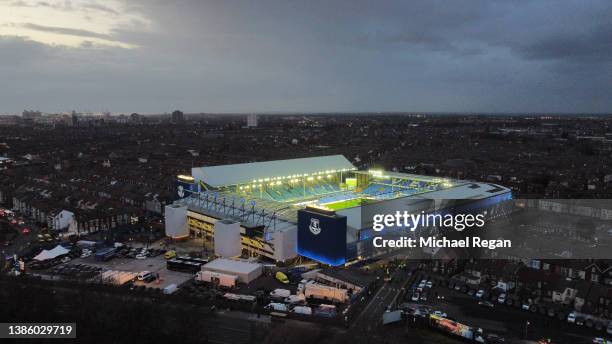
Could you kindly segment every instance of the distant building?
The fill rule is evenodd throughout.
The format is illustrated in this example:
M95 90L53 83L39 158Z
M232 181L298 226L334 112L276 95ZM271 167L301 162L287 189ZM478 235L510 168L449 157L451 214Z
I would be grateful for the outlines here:
M79 121L77 113L74 111L73 110L71 114L72 120L72 126L77 127L78 125L78 121Z
M172 112L172 121L175 123L180 123L184 122L184 113L178 110L174 110L176 111Z
M17 124L19 120L18 116L10 115L1 115L0 118L0 126L12 126Z
M138 124L142 123L142 116L137 113L132 113L130 116L129 122L130 122L134 124Z
M258 119L256 114L249 114L247 117L247 127L251 128L253 127L257 127L258 125Z
M28 110L24 110L22 113L22 118L25 119L29 119L33 120L42 117L42 113L39 111Z

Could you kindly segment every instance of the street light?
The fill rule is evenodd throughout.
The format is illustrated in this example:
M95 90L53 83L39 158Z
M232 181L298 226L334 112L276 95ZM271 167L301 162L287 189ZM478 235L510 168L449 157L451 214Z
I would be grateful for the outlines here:
M530 324L530 322L528 321L526 321L525 326L525 339L527 339L528 335L528 327Z

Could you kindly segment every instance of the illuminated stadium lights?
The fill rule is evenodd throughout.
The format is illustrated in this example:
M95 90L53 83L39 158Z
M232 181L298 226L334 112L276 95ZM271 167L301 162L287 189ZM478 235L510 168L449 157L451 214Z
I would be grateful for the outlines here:
M178 175L177 178L181 180L189 181L193 181L195 179L191 176L187 175Z
M386 177L383 172L382 170L370 170L367 172L373 176L373 177L377 177L382 178Z
M322 179L324 175L328 179L333 179L333 174L357 170L356 168L344 168L342 169L336 169L320 171L310 173L296 174L284 176L267 177L259 179L253 179L251 183L263 183L271 181L279 181L286 180L291 183L295 183L303 180L312 181L316 179Z

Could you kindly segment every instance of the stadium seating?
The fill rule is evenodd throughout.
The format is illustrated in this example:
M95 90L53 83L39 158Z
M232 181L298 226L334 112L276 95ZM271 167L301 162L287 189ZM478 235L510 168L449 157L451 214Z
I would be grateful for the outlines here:
M307 182L306 185L299 183L293 185L284 183L280 185L266 186L262 192L257 189L246 190L242 193L255 197L278 202L285 202L292 201L340 192L340 186L324 181L315 181L313 182Z
M409 179L384 179L374 181L366 187L358 191L356 189L352 192L346 191L342 191L339 185L325 180L308 181L305 186L301 183L291 184L284 183L280 185L266 186L264 190L254 189L242 191L243 193L254 197L277 202L292 202L297 200L320 197L319 203L329 203L342 201L357 198L361 195L369 196L380 199L387 199L438 190L442 188L440 184L433 182Z

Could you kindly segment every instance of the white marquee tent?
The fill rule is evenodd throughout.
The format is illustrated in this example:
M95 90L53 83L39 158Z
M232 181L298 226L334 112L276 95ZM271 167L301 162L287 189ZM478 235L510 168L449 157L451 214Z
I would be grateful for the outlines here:
M42 261L52 259L62 255L68 254L70 251L60 245L57 245L56 247L50 250L44 250L34 257L33 259L38 261Z

